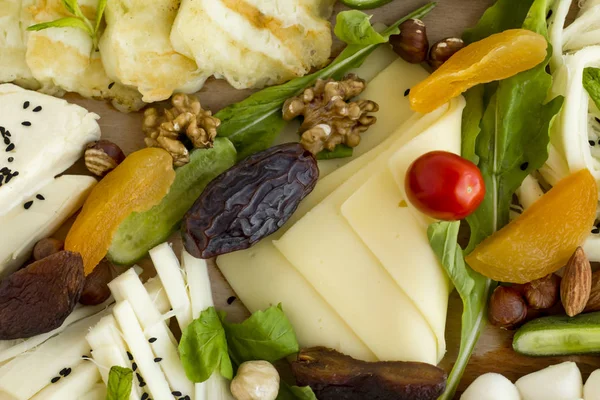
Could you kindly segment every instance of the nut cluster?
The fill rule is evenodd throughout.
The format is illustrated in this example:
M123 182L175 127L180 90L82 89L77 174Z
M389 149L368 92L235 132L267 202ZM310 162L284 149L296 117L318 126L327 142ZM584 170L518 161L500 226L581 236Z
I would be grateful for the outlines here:
M464 42L459 38L451 37L443 39L433 44L430 49L425 25L420 19L408 19L399 26L400 32L398 35L391 35L390 42L395 52L407 62L418 64L426 61L434 70L438 68L454 54L465 46Z
M160 147L169 152L173 158L175 166L183 166L189 162L189 152L182 140L184 136L189 139L194 148L209 148L213 146L220 120L212 115L211 111L202 109L200 101L194 96L178 93L171 98L172 108L163 110L162 114L155 108L149 108L144 112L143 130L146 135L145 143L149 147Z
M304 148L315 155L324 150L333 151L337 145L343 144L355 148L360 142L362 133L366 131L376 122L376 118L368 113L379 111L379 107L374 101L366 100L348 101L363 92L366 87L366 82L351 73L341 81L336 81L332 79L324 80L319 79L314 87L306 89L301 95L288 99L285 103L283 109L283 118L288 121L303 115L304 120L300 128L301 142Z

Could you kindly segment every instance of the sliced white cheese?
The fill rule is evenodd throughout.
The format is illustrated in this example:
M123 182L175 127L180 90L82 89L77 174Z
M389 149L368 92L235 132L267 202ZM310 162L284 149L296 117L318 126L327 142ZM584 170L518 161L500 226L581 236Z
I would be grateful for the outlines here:
M4 362L28 351L43 343L49 339L59 334L73 324L81 320L97 313L106 308L112 302L112 298L106 301L106 302L96 306L86 306L78 305L70 315L68 316L60 327L50 332L32 337L24 340L20 339L11 341L0 341L0 347L2 347L2 351L0 351L0 363Z
M146 103L169 99L174 92L195 93L202 87L208 75L201 71L193 60L175 52L170 42L170 32L181 1L175 0L154 0L150 6L145 0L135 0L125 3L114 1L108 2L104 13L107 26L100 40L99 46L103 64L108 76L113 79L138 89ZM208 27L202 27L201 32Z
M84 334L101 319L104 313L100 313L84 319L72 325L61 334L50 339L30 352L23 354L0 367L0 399L3 394L13 397L18 400L26 400L30 398L49 384L53 378L60 376L60 371L64 368L72 368L82 361L82 355L88 355L90 349Z
M188 380L178 353L178 344L157 308L155 307L151 298L133 269L130 269L111 282L109 286L117 302L127 300L131 305L143 330L146 337L149 341L155 356L161 358L160 366L172 390L180 392L184 395L193 395L194 386L192 382Z
M141 327L138 322L134 311L131 305L128 301L121 301L114 306L113 310L113 314L118 323L124 339L135 361L146 384L152 398L157 399L172 399L171 390L163 372L157 362L154 361L155 357Z
M494 373L486 373L475 379L459 399L462 400L521 400L521 397L515 385L509 380L500 374Z
M98 368L92 361L84 360L72 368L72 372L68 376L60 378L57 383L51 384L30 399L32 400L77 400L82 396L88 393L96 384L101 378Z
M150 256L170 302L178 322L181 328L187 327L192 321L192 312L190 300L188 296L186 285L184 278L184 273L180 266L179 262L169 243L164 243L149 251Z
M171 305L164 289L158 277L153 277L148 280L144 285L149 295L153 302L154 306L158 309L161 314L167 313L170 309Z
M44 201L35 196L24 199L31 202L30 207L17 206L6 214L0 216L0 225L3 229L0 233L0 277L6 276L20 267L30 255L33 248L38 241L51 235L71 216L81 207L96 182L94 178L87 176L66 175L55 179L36 193L44 198Z
M78 400L105 400L107 395L106 385L103 383L98 383L92 387L86 394L79 397Z
M293 326L301 347L324 346L335 349L358 359L373 361L377 359L373 353L337 313L275 247L269 239L265 239L248 250L232 253L219 257L217 262L222 273L247 308L253 313L281 303L285 313Z
M249 0L241 2L236 0L183 0L171 31L171 41L176 51L194 59L198 65L209 74L225 78L233 86L239 89L277 84L308 73L312 67L319 67L325 64L329 58L332 41L329 21L319 16L314 4L308 4L298 0Z
M527 375L514 382L521 396L522 400L565 400L578 399L582 398L583 392L583 386L581 373L575 362L565 362L560 364L554 365L533 373Z
M47 95L23 89L11 84L2 84L0 88L0 135L4 136L0 140L0 168L3 172L2 186L0 186L0 216L7 214L15 207L22 207L25 201L38 193L40 189L47 185L58 175L67 169L81 157L87 143L100 139L100 129L97 121L98 115L89 112L81 107ZM7 182L6 177L9 173L12 178Z

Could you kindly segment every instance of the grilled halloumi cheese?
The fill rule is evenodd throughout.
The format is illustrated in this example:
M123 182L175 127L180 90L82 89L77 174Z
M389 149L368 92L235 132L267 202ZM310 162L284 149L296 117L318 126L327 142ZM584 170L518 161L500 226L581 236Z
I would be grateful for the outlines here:
M168 99L174 92L193 93L200 89L209 75L198 69L194 60L177 53L173 48L169 39L171 28L181 0L109 0L105 12L107 27L100 41L100 50L103 62L109 76L126 84L137 88L143 95L144 102L152 102ZM196 25L195 29L206 29L204 27Z
M26 62L33 75L42 85L44 92L56 95L63 94L48 88L57 87L64 91L75 92L85 97L110 100L116 108L122 111L135 111L145 106L138 91L110 78L105 71L99 52L94 52L92 40L88 34L81 29L69 27L62 28L51 28L36 32L28 32ZM38 23L52 21L69 15L61 0L23 0L22 24L26 27ZM94 19L98 0L79 1L81 9L90 19Z
M326 15L331 12L332 0L183 0L171 32L171 41L176 51L194 59L200 68L218 77L223 77L236 88L257 88L280 83L307 73L314 67L323 66L329 58L332 43L331 28Z
M35 89L38 86L33 77L26 63L26 44L23 30L20 23L21 15L21 0L0 0L0 82L14 82L31 89Z

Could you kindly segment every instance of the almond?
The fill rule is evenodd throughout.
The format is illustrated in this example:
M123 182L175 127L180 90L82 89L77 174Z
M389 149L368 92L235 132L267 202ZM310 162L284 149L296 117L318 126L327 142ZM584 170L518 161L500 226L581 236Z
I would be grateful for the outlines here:
M584 312L600 311L600 271L592 273L592 282L590 295L586 306Z
M568 316L574 316L580 314L585 308L591 293L592 279L592 272L590 263L581 247L578 247L569 260L565 268L563 277L560 288L561 301Z

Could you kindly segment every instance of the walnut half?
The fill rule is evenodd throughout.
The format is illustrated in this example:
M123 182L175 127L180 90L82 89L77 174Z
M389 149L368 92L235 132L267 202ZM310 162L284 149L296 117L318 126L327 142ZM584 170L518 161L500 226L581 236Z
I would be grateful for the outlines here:
M187 136L194 148L211 148L217 133L217 129L220 124L220 120L212 115L211 111L202 109L200 102L195 96L180 93L174 95L171 100L173 108L163 110L162 116L156 108L149 108L144 112L143 130L146 135L145 143L149 147L159 147L168 151L173 157L175 167L183 166L189 162L189 151L181 140L183 135Z
M348 101L363 92L366 87L366 82L351 73L341 81L336 81L332 79L324 80L319 79L314 87L305 89L301 95L288 99L285 103L283 109L283 118L288 121L302 115L304 120L300 128L301 142L304 148L315 155L324 150L333 151L337 145L344 144L350 147L357 147L361 139L360 135L376 122L376 118L368 113L379 111L379 107L375 102L368 100Z

